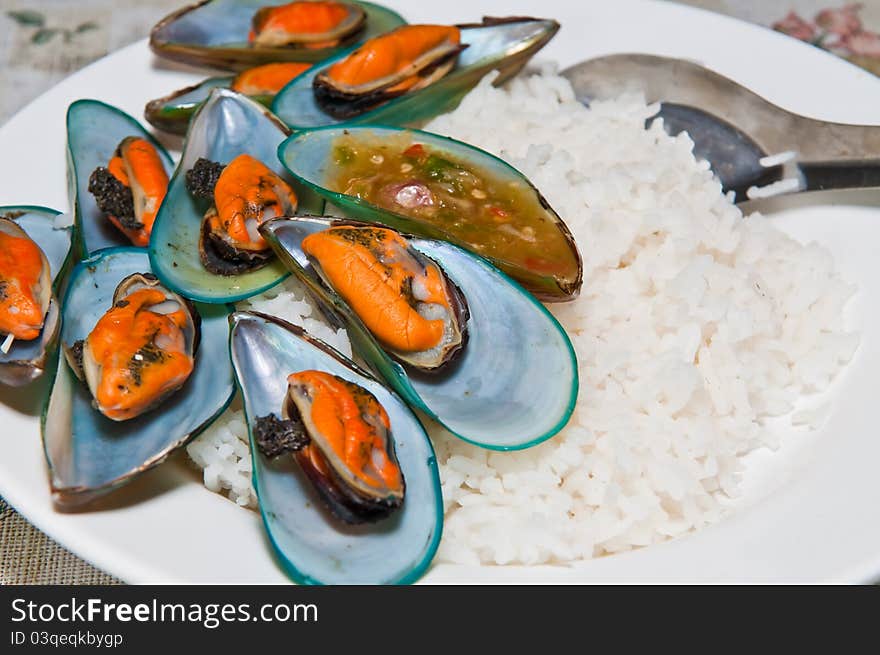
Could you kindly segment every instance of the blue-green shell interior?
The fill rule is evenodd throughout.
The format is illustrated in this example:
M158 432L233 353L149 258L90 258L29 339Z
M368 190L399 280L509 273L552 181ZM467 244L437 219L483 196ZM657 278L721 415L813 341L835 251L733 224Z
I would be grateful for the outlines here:
M431 562L442 534L443 512L439 475L433 448L419 420L394 393L325 344L287 326L260 315L242 312L232 315L231 351L249 425L258 417L281 413L289 374L308 369L324 371L358 384L372 393L388 412L397 457L407 485L402 508L376 524L348 526L331 515L291 455L269 460L251 443L254 481L266 530L285 570L300 584L401 584L416 581Z

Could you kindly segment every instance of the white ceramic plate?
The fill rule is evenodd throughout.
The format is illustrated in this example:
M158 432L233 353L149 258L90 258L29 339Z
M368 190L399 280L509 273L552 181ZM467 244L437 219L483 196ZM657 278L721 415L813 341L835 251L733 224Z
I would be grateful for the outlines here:
M777 218L798 240L817 240L832 250L845 276L861 288L851 312L864 337L856 358L830 394L831 416L820 432L788 438L780 453L757 453L748 469L745 501L730 518L699 533L658 546L565 567L472 567L435 565L422 582L458 583L867 581L880 575L880 474L880 431L874 418L880 361L880 262L874 253L880 237L880 210L865 207L843 206L798 210ZM97 566L131 583L282 583L288 581L272 557L257 516L204 489L180 461L169 462L120 492L101 512L60 514L50 504L36 412L40 400L28 395L3 392L0 409L0 493L40 529ZM411 22L465 22L487 15L536 15L557 17L564 27L540 58L558 60L562 65L613 52L643 52L695 59L745 84L781 106L815 117L846 122L877 123L876 107L880 106L880 80L819 50L770 31L721 16L665 2L573 2L569 0L448 0L442 3L389 1ZM40 97L0 129L0 204L39 204L66 209L64 114L70 101L83 97L99 98L140 117L145 101L199 80L203 74L169 66L153 57L142 41L87 67Z

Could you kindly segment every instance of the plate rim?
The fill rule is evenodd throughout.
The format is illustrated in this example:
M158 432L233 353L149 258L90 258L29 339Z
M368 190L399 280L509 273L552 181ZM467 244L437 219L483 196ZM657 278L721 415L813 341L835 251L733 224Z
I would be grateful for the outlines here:
M48 507L48 514L32 506L34 499L23 498L15 488L0 477L0 494L30 522L64 547L100 569L127 581L144 582L167 581L161 574L157 575L155 562L129 562L123 553L106 553L106 544L86 531L51 524L54 508ZM751 30L755 34L773 31L764 27L695 7L665 3L658 0L635 0L622 3L614 3L618 6L629 5L631 11L641 6L666 13L671 17L689 15L694 16L696 21L714 20L731 25L736 24L738 30ZM861 75L861 82L879 85L880 81L867 72L832 55L779 34L773 34L773 38L783 39L789 42L787 48L798 47L804 53L827 58L828 65L854 79ZM880 571L880 551L873 557L860 562L851 562L839 568L839 574L830 578L837 582L864 582L874 578ZM139 49L148 50L147 38L116 51L80 70L58 84L66 84L93 74L94 69L106 66L112 58L122 58L124 53ZM727 524L733 517L729 516L720 523L676 539L652 546L649 550L654 551L703 535L715 528ZM57 84L17 111L0 129L0 135L22 115L32 111L32 107L57 90ZM575 563L571 566L555 565L540 566L537 570L551 569L568 570L584 567L608 558L600 558ZM647 549L616 555L613 560L630 559ZM455 565L440 563L434 566L440 570ZM6 204L20 204L13 195ZM403 2L393 2L396 8L403 6ZM402 10L405 14L409 8L404 6ZM508 567L513 571L522 567ZM422 578L425 583L434 581ZM157 502L166 500L159 496ZM509 582L522 582L514 579Z

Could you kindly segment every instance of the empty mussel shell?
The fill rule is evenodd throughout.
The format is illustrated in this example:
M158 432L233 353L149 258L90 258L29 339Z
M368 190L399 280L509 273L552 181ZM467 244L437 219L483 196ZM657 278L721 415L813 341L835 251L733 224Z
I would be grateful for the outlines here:
M72 103L67 110L67 139L70 204L75 216L77 240L83 256L88 256L104 248L131 245L129 239L111 223L99 208L93 195L88 189L90 177L97 168L106 166L123 139L134 136L144 139L155 147L168 175L173 171L173 163L171 157L157 141L133 117L110 105L96 100L82 99Z
M0 384L18 386L26 384L40 377L45 370L54 351L60 323L60 314L57 300L55 296L70 261L72 230L58 211L38 206L2 206L0 210L0 230L4 229L3 222L13 231L19 230L40 248L48 265L52 289L43 327L38 338L28 341L16 339L5 353L0 349Z
M527 62L553 38L560 26L555 20L518 17L501 19L489 18L478 24L461 25L460 38L463 47L453 68L442 78L423 88L394 97L374 108L348 118L336 118L320 107L313 87L315 80L335 64L350 54L346 52L318 65L295 79L276 95L272 105L274 112L294 130L337 124L413 125L454 109L465 95L487 74L496 69L500 73L494 82L497 86L517 74Z
M186 174L194 168L199 158L225 165L241 154L249 155L283 177L290 178L277 160L277 146L288 134L286 127L263 106L245 96L227 89L216 88L192 119L179 165L169 184L168 192L154 224L150 248L150 259L154 272L168 287L186 297L200 302L215 303L235 302L261 292L280 282L289 273L281 263L272 261L258 269L235 274L221 275L205 269L200 252L203 219L209 204L192 196L186 187ZM298 207L307 211L321 211L324 201L306 187L295 185Z
M256 313L236 312L231 316L230 350L249 426L254 467L254 481L264 525L282 566L298 582L312 584L402 584L417 580L430 563L439 544L444 520L438 469L432 446L419 420L397 395L327 344L280 319ZM354 526L343 523L328 510L324 501L290 454L269 459L257 447L253 433L255 419L279 413L288 393L288 374L305 370L323 371L366 389L387 411L399 465L406 482L406 494L401 506L392 514L378 522Z
M228 70L239 70L264 63L287 61L313 62L320 61L360 42L399 26L405 22L398 14L386 8L367 2L346 2L364 11L366 19L362 29L338 43L316 43L297 45L253 45L248 39L256 13L269 5L268 0L205 0L197 4L183 8L166 17L153 27L150 37L150 45L154 52L163 57L186 63Z
M531 295L488 262L446 242L408 236L410 247L436 262L465 298L469 314L466 323L468 338L452 365L435 374L419 373L390 357L356 314L339 295L325 286L300 245L305 237L337 225L366 225L351 220L302 216L268 221L261 229L282 260L306 286L330 321L345 325L354 350L390 384L411 406L418 408L465 441L493 450L518 450L533 446L553 436L566 425L575 405L578 389L577 361L570 341L558 322Z
M50 473L50 485L55 501L61 506L82 504L121 485L165 460L173 451L184 445L212 422L228 405L234 393L234 381L228 354L228 306L195 305L201 320L201 338L193 372L183 386L156 408L135 418L120 422L108 419L94 408L92 396L87 386L79 381L64 358L60 361L43 421L43 443ZM63 303L62 345L68 348L87 337L110 306L120 282L137 273L152 273L145 249L124 247L107 249L80 263L72 271Z

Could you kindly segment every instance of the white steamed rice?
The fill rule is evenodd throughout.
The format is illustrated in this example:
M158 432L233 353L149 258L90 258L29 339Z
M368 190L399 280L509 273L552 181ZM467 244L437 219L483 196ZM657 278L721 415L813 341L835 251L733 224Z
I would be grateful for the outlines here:
M635 94L583 108L565 80L550 70L519 77L501 90L484 81L453 113L435 119L426 129L467 141L501 156L527 175L541 190L570 227L584 258L584 288L577 302L549 306L573 339L579 362L581 391L571 423L551 441L523 452L501 453L477 449L429 425L440 463L446 519L438 560L467 563L562 563L653 544L720 520L739 490L744 455L762 446L776 446L778 433L764 425L770 417L786 416L789 423L811 425L819 412L791 413L801 396L824 390L855 353L859 337L845 330L843 308L856 289L839 278L829 253L816 244L800 245L757 214L744 218L724 195L705 162L695 161L688 136L668 137L657 122L647 131L643 122L657 110ZM204 470L205 485L246 507L255 506L243 413L235 406L187 448L192 459ZM318 321L294 281L240 305L283 316L348 351L346 338Z

